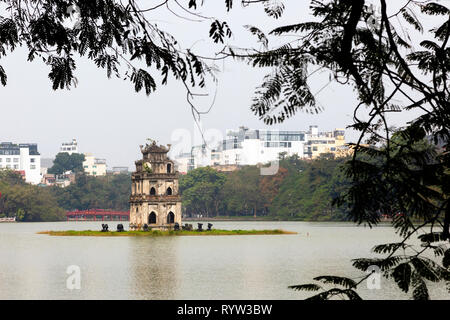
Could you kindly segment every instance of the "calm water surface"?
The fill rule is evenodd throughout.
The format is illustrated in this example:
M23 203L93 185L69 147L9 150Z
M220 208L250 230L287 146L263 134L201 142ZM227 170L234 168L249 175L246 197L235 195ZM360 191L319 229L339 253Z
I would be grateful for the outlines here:
M55 237L35 234L39 231L52 230L101 230L101 222L60 222L56 223L0 223L0 299L299 299L309 296L286 288L294 284L309 283L313 277L326 274L356 277L365 275L351 266L350 259L370 256L370 249L377 244L398 241L397 237L390 226L381 226L371 229L349 223L263 222L214 222L214 228L233 229L272 229L279 228L299 233L295 235L170 237ZM364 285L359 292L364 299L408 299L410 295L405 295L390 282L382 278L381 290L368 290ZM70 264L81 267L81 290L69 290L66 286L66 269ZM433 285L430 291L433 299L450 299L443 286ZM112 222L109 229L115 229L117 222Z

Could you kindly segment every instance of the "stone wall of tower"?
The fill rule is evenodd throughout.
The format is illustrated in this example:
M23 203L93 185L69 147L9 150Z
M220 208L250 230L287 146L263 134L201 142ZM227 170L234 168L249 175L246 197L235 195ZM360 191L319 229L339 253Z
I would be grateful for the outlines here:
M167 220L168 215L171 211L174 215L174 221L170 224L178 223L180 226L182 222L181 217L181 201L176 203L163 204L161 203L145 203L131 206L130 209L130 224L134 224L138 225L136 229L140 229L146 224L157 229L167 227L171 227ZM154 213L156 217L156 222L152 224L149 218L151 213Z
M164 229L173 228L176 222L181 226L181 199L179 194L178 173L174 169L174 163L166 156L169 149L162 146L158 146L154 143L141 148L144 157L140 160L136 161L136 170L132 175L132 187L130 199L130 229L141 229L146 223L150 228L159 229Z

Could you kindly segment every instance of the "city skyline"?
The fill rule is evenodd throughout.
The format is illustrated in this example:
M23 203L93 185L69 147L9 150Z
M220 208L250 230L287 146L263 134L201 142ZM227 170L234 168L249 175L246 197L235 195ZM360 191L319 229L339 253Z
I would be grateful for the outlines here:
M177 130L188 130L192 136L199 136L186 95L184 85L173 80L166 86L160 85L160 80L157 76L158 89L148 97L142 93L136 93L129 83L117 78L107 79L104 71L80 57L76 75L78 82L77 87L70 90L53 91L48 77L49 67L38 60L29 64L24 48L17 48L14 52L2 58L2 64L8 74L8 85L0 88L3 109L2 117L15 120L4 122L0 127L0 141L34 142L41 146L40 151L44 159L56 155L61 142L77 138L84 152L92 152L102 158L111 159L110 166L132 166L139 155L138 145L145 143L148 137L164 144L172 143L171 136ZM267 70L253 68L244 62L226 60L216 64L222 71L217 75L218 81L217 87L209 82L207 86L209 96L202 100L196 100L196 105L204 112L214 104L209 113L202 116L202 126L205 130L212 129L223 132L244 125L251 128L289 130L303 130L313 123L328 131L338 127L344 128L352 124L353 110L357 103L356 95L351 87L329 82L329 74L318 72L311 77L310 86L323 110L320 114L299 113L281 125L267 126L250 111L251 101ZM207 39L208 21L190 24L190 33L184 29L178 18L163 8L149 14L157 20L159 25L174 35L183 47L191 48L201 55L212 56L222 48ZM222 7L206 4L202 9L203 13L229 22L235 33L229 44L240 46L259 46L254 36L243 26L250 24L258 25L265 16L260 7L236 8L230 13L223 12ZM267 20L264 31L268 31L281 24L288 24L300 20L311 19L308 2L286 1L286 15L278 20ZM388 115L393 124L399 126L418 115L404 113ZM346 141L356 141L358 135L348 129Z
M40 155L41 160L54 160L56 155L59 153L66 152L70 154L77 153L93 156L106 160L107 168L109 170L115 167L128 167L131 172L134 167L134 161L131 163L119 163L113 159L106 158L94 150L86 150L76 136L66 141L62 141L56 146L42 145L34 141L0 141L0 143L27 144L36 144ZM319 132L330 132L340 127L336 126L329 130L322 128L316 125L311 125L306 128L300 128L296 130L291 130L273 129L273 127L268 127L263 129L259 128L249 128L241 125L239 127L227 129L223 132L218 131L215 129L210 129L202 130L206 133L211 132L217 136L204 137L209 142L207 147L215 149L217 143L221 143L222 139L228 139L230 131L231 133L241 128L246 128L250 130L263 131L279 131L302 132L306 133L313 126L319 127ZM176 141L176 138L188 129L177 129L179 133L174 135L167 143L163 143L159 140L155 139L151 139L163 144L172 144L171 154L172 157L177 158L182 152L177 151L191 152L192 148L205 144L200 134L193 134L190 138ZM63 150L64 146L72 145L74 142L76 146L76 150L72 151ZM55 150L54 153L43 154L42 149L51 149ZM145 138L141 144L145 144L151 138ZM47 167L44 163L41 167ZM189 142L188 146L185 142Z

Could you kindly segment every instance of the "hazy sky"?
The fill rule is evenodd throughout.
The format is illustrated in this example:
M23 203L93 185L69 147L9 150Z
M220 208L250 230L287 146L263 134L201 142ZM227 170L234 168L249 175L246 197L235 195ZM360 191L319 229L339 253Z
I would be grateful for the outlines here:
M76 75L79 82L77 87L69 91L53 91L48 77L49 67L40 61L27 62L25 50L18 49L12 54L0 60L8 75L8 85L0 88L0 141L9 141L21 143L36 142L42 157L54 157L62 142L67 142L76 137L81 152L90 152L101 158L106 158L108 166L127 166L134 170L134 161L140 158L139 145L145 143L147 138L155 139L160 143L177 143L171 140L173 133L182 132L194 137L195 126L183 86L172 79L167 86L159 86L156 92L148 97L143 93L136 94L130 82L117 79L107 80L105 71L97 68L89 61L79 59ZM252 128L269 128L252 113L249 108L254 90L267 71L250 68L241 62L228 60L218 65L224 70L219 76L216 100L211 112L202 118L202 128L218 130L224 133L226 129L235 129L242 125ZM258 4L244 9L236 0L235 8L227 14L222 0L206 1L205 7L201 8L202 14L219 18L228 22L234 33L229 43L240 46L258 46L254 37L241 26L248 24L255 25L266 31L283 24L311 20L308 7L309 1L285 0L287 11L281 20L269 19ZM324 111L317 115L301 113L282 124L270 128L284 130L307 130L309 125L319 125L319 130L330 130L345 127L352 123L352 111L356 104L355 95L351 88L332 83L316 96ZM210 20L199 22L180 19L163 7L149 14L150 20L156 21L159 27L172 33L184 47L192 47L194 52L211 55L221 49L208 38ZM315 93L328 82L328 74L315 76L311 84ZM198 21L196 16L191 16L172 3L170 8L178 14ZM404 124L405 118L404 114L393 122L398 125ZM141 1L149 8L161 1ZM348 131L348 140L355 140L356 134ZM206 110L209 106L210 100L199 104ZM211 86L210 91L213 96L214 90Z

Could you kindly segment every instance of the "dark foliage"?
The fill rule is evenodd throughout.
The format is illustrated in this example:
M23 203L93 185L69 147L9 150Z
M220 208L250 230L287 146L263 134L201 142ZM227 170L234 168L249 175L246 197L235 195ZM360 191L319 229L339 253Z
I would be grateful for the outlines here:
M58 153L56 156L52 167L48 169L48 174L62 174L67 171L71 171L75 173L83 172L83 161L85 160L85 156L82 154L74 153L70 154L66 152Z

